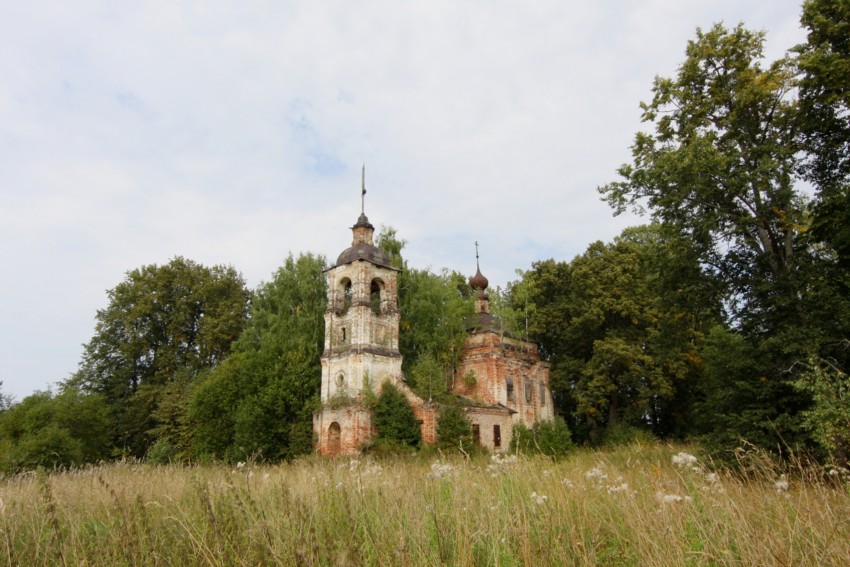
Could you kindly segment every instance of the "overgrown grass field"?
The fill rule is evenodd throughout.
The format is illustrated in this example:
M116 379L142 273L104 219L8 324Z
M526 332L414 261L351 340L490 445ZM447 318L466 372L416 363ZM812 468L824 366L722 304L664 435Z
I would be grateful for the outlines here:
M764 457L743 455L745 474L713 469L697 457L696 448L633 445L606 451L580 450L557 464L542 458L401 457L394 459L307 459L275 466L157 466L123 463L55 473L24 474L0 480L0 565L734 565L850 565L850 478L845 470L796 467L782 469Z

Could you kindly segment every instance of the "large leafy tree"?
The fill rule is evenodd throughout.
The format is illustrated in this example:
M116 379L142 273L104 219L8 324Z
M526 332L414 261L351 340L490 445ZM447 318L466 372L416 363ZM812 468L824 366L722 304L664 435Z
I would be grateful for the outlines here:
M290 255L271 281L260 286L255 293L249 324L233 347L233 353L224 363L209 373L207 379L196 388L189 410L189 422L192 429L195 455L235 460L250 457L274 460L292 457L312 450L312 413L317 407L321 375L320 359L324 343L323 314L326 308L326 260L320 256L304 254L297 257Z
M850 267L850 79L850 3L842 0L809 0L804 3L801 21L808 31L807 42L795 48L799 73L799 127L806 158L801 169L804 175L816 188L816 201L810 234L815 241L827 244L834 253L838 271L832 270L830 274L846 291L850 285L847 279L847 271Z
M643 104L643 120L652 126L651 131L638 133L632 148L633 160L619 169L621 180L599 188L605 199L619 212L631 207L647 211L666 228L694 242L702 269L724 283L729 329L714 334L704 361L706 382L701 390L702 431L720 441L742 436L769 446L804 441L799 419L810 397L793 386L804 361L841 337L848 321L847 301L834 274L825 270L829 253L814 245L809 233L810 202L795 186L804 150L812 151L816 119L801 119L806 104L793 97L797 83L795 62L787 58L762 65L764 34L738 27L728 30L717 24L688 43L685 60L673 78L656 78L651 102ZM827 150L809 166L809 172L840 171L843 165ZM749 353L746 368L725 356L731 350ZM811 49L803 58L804 67L816 60ZM800 128L813 130L801 137ZM723 370L732 364L734 372Z
M652 101L642 104L643 120L652 126L654 131L638 133L632 146L633 162L618 169L622 179L599 188L602 194L618 213L632 206L641 211L646 207L654 218L691 240L699 250L702 265L717 272L729 287L727 298L734 313L756 329L768 332L771 323L763 317L781 307L799 320L804 312L792 301L801 285L798 278L799 237L805 204L794 190L793 179L799 149L795 130L796 102L793 98L794 76L790 63L784 59L762 67L764 34L750 31L741 26L728 30L718 24L688 43L685 60L674 78L655 78Z
M233 267L217 266L210 268L178 256L165 265L149 265L130 271L122 282L107 292L110 304L97 312L95 334L86 346L80 368L70 382L88 392L101 394L110 408L115 443L121 449L137 456L143 456L153 440L152 429L158 425L154 416L168 386L178 377L191 377L203 370L215 367L228 355L232 342L240 335L247 318L250 294L241 275Z
M683 432L685 411L683 398L696 371L698 360L696 348L700 337L699 329L713 313L709 292L692 257L687 256L688 247L676 239L665 238L657 225L627 230L611 244L593 243L584 254L567 263L550 260L537 263L513 289L517 303L529 298L529 329L552 364L551 378L554 396L561 412L575 419L572 427L595 438L600 427L625 422L632 425L652 427L655 433L666 435ZM701 301L688 285L702 292Z
M824 198L831 199L847 182L850 177L850 79L850 4L843 0L808 0L804 3L801 22L808 31L807 42L795 48L800 75L799 83L800 121L804 144L808 156L804 171L822 193Z

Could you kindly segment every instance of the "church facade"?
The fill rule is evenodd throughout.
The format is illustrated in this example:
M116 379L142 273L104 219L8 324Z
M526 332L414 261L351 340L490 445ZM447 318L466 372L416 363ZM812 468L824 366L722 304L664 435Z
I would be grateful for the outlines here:
M362 211L352 230L352 245L343 251L327 271L328 289L321 385L321 410L314 414L313 427L317 452L328 456L356 454L376 433L366 399L379 393L385 383L392 383L406 396L421 426L423 443L435 443L438 404L421 399L405 383L399 346L398 269L393 267L387 254L373 244L374 227ZM451 391L461 398L476 442L494 451L504 451L510 446L513 424L522 423L530 427L539 420L554 418L547 363L540 361L536 345L506 333L496 318L489 313L488 283L479 270L469 282L476 295L476 311L468 325L468 336Z

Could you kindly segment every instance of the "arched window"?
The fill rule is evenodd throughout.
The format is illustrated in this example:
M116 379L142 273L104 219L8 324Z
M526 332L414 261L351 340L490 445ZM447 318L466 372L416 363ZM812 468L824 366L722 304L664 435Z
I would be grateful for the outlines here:
M508 402L514 402L514 382L512 377L508 376L506 379L506 391L507 395L506 397Z
M531 403L533 396L533 384L531 381L525 380L525 399L526 403Z
M345 313L348 311L352 304L353 295L351 282L348 278L342 279L343 295L342 312Z
M541 406L545 406L546 402L546 388L545 383L541 382L539 385L539 394L540 404Z
M344 386L345 382L345 376L343 372L339 372L336 377L335 381L337 388L341 388Z
M381 311L382 293L382 288L383 282L377 278L371 281L370 294L370 299L372 312L376 315L380 315Z
M341 428L339 422L333 422L329 426L327 434L327 453L330 455L335 455L339 453L341 449Z

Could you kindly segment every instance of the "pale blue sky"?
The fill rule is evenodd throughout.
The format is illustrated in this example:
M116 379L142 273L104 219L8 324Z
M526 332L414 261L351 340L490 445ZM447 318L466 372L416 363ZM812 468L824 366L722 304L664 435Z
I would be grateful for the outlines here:
M408 243L406 255L412 266L474 271L474 240L480 241L482 269L494 285L503 285L538 258L569 260L597 239L609 240L634 219L612 217L595 188L613 179L640 124L639 101L648 99L653 76L672 74L696 28L722 20L768 31L767 54L773 59L801 40L798 0L661 0L633 2L505 1L350 2L216 1L8 0L0 5L0 328L0 382L18 399L67 377L76 369L82 347L93 333L95 312L106 305L105 291L120 282L127 270L181 255L208 265L231 264L243 273L252 288L271 275L289 252L317 252L333 258L350 243L349 228L359 213L360 166L367 163L367 213L374 225L391 224Z

